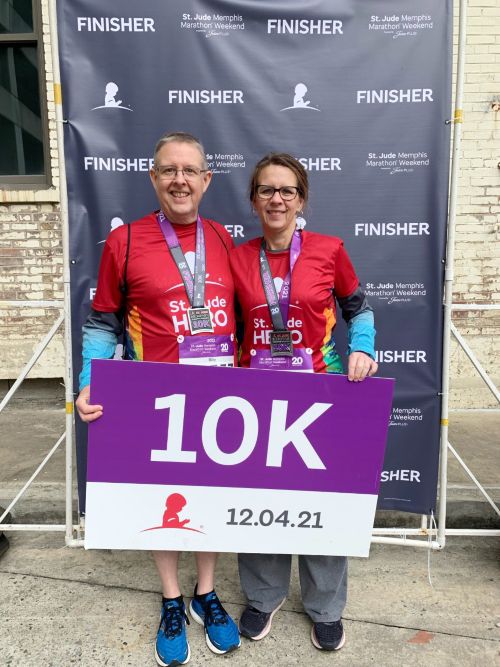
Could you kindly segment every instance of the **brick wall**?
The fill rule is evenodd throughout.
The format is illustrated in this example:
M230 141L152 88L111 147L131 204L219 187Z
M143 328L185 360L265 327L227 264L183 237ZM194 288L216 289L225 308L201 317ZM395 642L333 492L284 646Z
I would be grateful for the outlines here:
M461 171L460 175L456 240L454 302L483 304L500 302L499 243L500 183L500 17L499 0L469 0ZM42 191L0 191L0 300L50 300L62 298L62 263L59 212L59 176L55 160L57 153L51 55L49 41L47 0L42 1L52 174L52 186ZM58 311L51 309L6 308L0 303L0 333L1 339L0 378L15 378L35 346L57 317ZM485 368L498 383L500 375L497 369L500 356L500 311L455 312L453 320ZM495 403L461 350L452 343L451 367L452 381L452 406L481 407ZM31 373L29 377L55 377L63 375L62 340L59 335ZM455 18L455 51L457 22Z
M21 302L20 306L26 301L51 301L63 299L62 282L62 251L60 229L60 218L58 204L22 204L0 205L0 299ZM36 345L48 331L61 312L56 308L32 308L2 305L0 300L0 332L1 348L0 379L15 378L24 364L30 357ZM30 377L46 377L63 376L63 353L62 337L60 333L45 352L41 360L30 373Z
M50 159L50 181L48 185L31 190L0 187L0 253L0 379L12 379L16 377L39 342L48 331L61 311L53 308L28 308L23 303L27 301L61 301L63 297L62 286L62 256L59 182L58 151L54 97L52 56L50 40L48 0L42 0L41 4L43 41ZM58 333L28 377L61 377L63 373L63 361L64 352L62 334ZM1 302L8 300L21 302L16 307Z
M468 0L466 60L464 90L464 116L456 227L454 293L454 303L500 304L500 247L499 241L500 199L500 61L500 6L497 0ZM454 312L453 321L487 372L499 383L498 362L500 358L500 311L479 311ZM475 407L497 404L492 394L487 390L461 349L453 342L451 357L452 405ZM458 33L455 29L455 54ZM458 27L458 15L458 9L454 27Z

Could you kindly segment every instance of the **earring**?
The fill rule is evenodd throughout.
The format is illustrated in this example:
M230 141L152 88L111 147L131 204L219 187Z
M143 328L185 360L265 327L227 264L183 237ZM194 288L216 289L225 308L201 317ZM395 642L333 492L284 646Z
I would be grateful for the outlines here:
M303 211L301 210L297 212L296 222L296 226L298 230L303 230L306 224L306 220L302 217L303 213Z

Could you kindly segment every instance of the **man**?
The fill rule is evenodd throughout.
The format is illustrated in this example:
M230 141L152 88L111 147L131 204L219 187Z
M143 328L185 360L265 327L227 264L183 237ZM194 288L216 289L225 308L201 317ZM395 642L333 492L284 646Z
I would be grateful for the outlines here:
M104 406L90 404L90 358L112 358L124 321L126 355L128 359L184 363L191 360L197 343L210 332L227 341L228 354L215 360L218 365L234 365L234 332L233 283L229 267L228 254L233 244L230 236L222 226L199 216L199 204L211 181L203 147L195 137L184 132L164 135L157 143L150 177L161 209L132 223L114 229L106 241L100 265L97 288L91 312L83 329L83 368L80 378L80 393L76 403L80 418L89 423L103 415ZM155 652L157 663L164 666L188 663L190 654L185 625L188 621L177 575L179 552L155 550L154 557L163 589L162 608ZM195 621L204 625L207 644L212 651L221 654L240 647L240 639L236 625L223 608L214 590L214 575L217 553L196 553L198 581L189 610ZM214 363L214 355L207 342L205 355L198 359L198 363Z

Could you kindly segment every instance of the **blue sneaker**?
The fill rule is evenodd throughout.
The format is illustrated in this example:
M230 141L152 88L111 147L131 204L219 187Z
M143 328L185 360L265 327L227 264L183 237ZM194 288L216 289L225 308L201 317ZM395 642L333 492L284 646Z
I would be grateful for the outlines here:
M194 596L190 604L189 609L192 618L199 624L204 625L206 642L208 646L214 653L223 654L236 649L240 646L241 642L237 626L233 620L224 609L214 590L202 597L201 599L196 597L196 587L195 589Z
M182 596L174 599L162 599L162 608L159 627L157 634L155 650L155 657L158 665L162 667L172 667L185 664L189 661L190 655L190 649L187 639L185 623L189 623Z

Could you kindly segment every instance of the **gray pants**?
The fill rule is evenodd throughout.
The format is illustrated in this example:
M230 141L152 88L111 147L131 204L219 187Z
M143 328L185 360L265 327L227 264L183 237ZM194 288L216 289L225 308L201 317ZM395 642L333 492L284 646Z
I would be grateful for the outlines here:
M299 571L302 599L305 610L313 622L332 622L340 619L346 603L347 591L347 558L338 556L300 555L299 560ZM288 594L290 580L292 555L284 554L240 554L238 558L241 585L250 605L261 611L268 613L274 610Z

